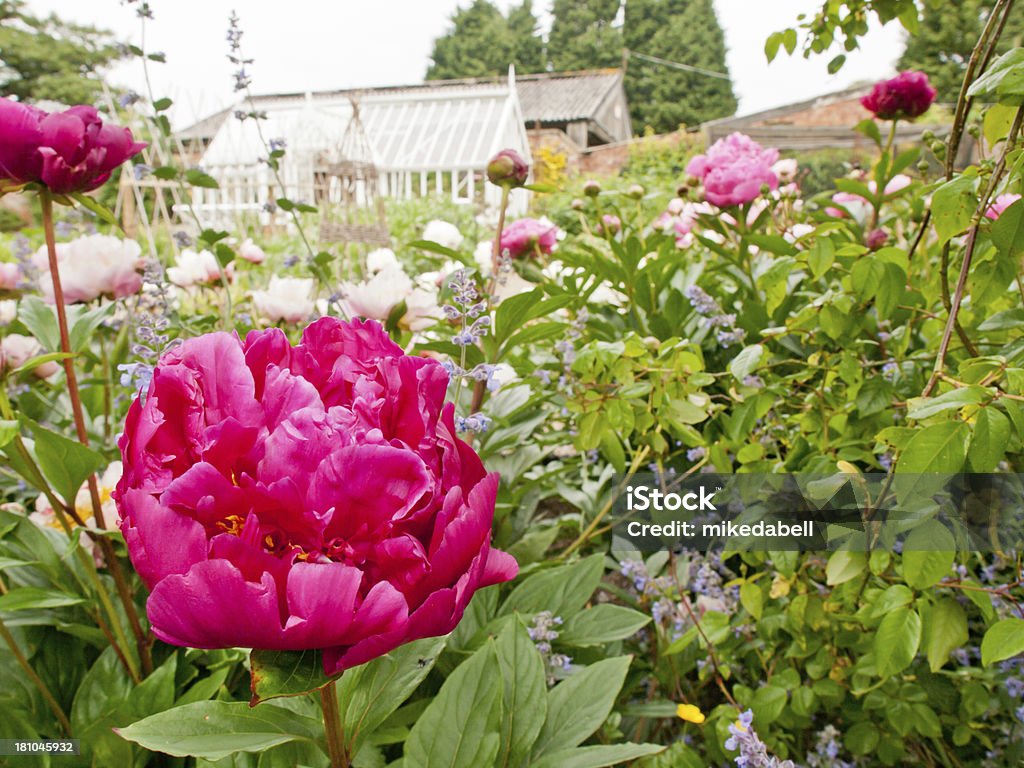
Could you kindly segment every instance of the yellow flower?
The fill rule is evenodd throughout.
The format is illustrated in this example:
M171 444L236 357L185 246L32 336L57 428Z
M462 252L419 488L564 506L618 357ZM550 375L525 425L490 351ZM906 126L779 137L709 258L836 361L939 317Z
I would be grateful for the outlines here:
M676 710L677 716L685 721L698 724L702 724L705 720L705 716L696 705L688 704L678 704Z

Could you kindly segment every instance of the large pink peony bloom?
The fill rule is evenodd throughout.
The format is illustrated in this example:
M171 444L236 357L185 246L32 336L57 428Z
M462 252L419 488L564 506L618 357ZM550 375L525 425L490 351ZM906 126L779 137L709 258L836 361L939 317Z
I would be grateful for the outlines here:
M508 250L511 257L516 258L532 254L538 250L549 255L558 241L558 228L549 221L530 218L521 218L506 225L501 233L500 244L502 251Z
M0 97L0 179L7 179L17 184L39 182L56 194L91 191L109 180L113 170L143 149L147 144L134 141L129 129L104 124L93 106L78 105L62 112L50 113Z
M744 134L734 133L727 137L716 141L705 154L696 156L687 164L686 173L701 179L704 186L706 200L718 206L741 205L752 201L760 195L762 187L766 186L773 190L778 187L778 178L772 167L780 157L777 149L765 149Z
M916 71L903 71L894 78L876 83L869 94L861 98L861 104L878 118L886 120L905 119L914 119L927 111L935 99L937 92L924 72Z
M455 437L452 405L443 403L449 377L437 361L404 355L377 323L323 318L306 328L296 348L279 329L251 332L244 341L223 332L193 338L166 354L156 366L146 399L132 404L120 444L125 471L114 495L131 559L151 592L146 610L156 636L172 644L205 648L238 646L268 649L324 649L324 672L331 674L362 663L411 640L451 632L476 589L514 578L518 567L511 556L489 547L498 476L487 473L473 448Z

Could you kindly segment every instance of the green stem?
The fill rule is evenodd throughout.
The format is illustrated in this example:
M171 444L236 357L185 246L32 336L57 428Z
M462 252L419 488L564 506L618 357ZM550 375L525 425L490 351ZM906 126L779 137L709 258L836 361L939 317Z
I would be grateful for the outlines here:
M320 689L320 693L328 752L332 768L349 768L351 763L344 737L344 732L337 700L336 681L332 681Z
M0 635L14 656L17 662L31 682L35 685L60 724L61 728L65 735L70 736L72 731L69 719L45 683L34 670L26 657L18 646L13 636L7 628L5 623L0 618Z

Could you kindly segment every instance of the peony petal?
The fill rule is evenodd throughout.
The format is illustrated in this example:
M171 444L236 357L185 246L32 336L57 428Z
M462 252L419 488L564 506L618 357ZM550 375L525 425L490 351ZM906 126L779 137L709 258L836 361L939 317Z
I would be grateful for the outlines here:
M122 517L120 526L125 538L133 564L146 584L152 585L169 575L185 573L193 564L205 560L207 555L207 541L203 527L187 515L159 503L151 494L136 489L126 490L118 502Z
M281 625L277 587L271 574L265 572L258 581L247 581L236 566L224 559L212 559L195 564L187 573L168 576L155 585L147 603L147 613L154 633L162 640L173 645L202 648L249 647L277 650L289 650Z

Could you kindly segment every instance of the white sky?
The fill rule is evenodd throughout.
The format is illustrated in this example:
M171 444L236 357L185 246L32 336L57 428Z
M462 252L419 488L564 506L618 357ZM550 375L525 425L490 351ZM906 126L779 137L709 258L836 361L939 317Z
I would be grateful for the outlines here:
M244 30L243 53L256 61L250 69L255 93L299 91L366 86L412 84L423 80L434 38L444 33L459 0L182 0L150 0L156 18L146 23L147 50L165 52L168 63L151 65L155 97L170 96L177 103L171 119L180 127L234 102L232 72L225 37L229 12L237 10ZM798 13L821 7L821 0L714 0L726 36L729 68L740 103L739 113L748 113L825 93L859 81L889 76L902 49L902 34L896 22L870 32L837 76L827 75L826 63L838 50L806 60L781 54L768 66L762 48L769 33L794 24ZM121 0L28 0L27 7L36 14L55 12L61 17L110 29L129 42L140 42L140 24L131 5L122 5ZM114 70L113 81L145 93L140 63L135 60ZM548 7L546 0L534 0L535 9ZM687 63L686 53L681 50L675 60ZM498 0L505 10L516 0Z

